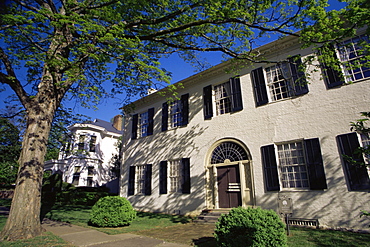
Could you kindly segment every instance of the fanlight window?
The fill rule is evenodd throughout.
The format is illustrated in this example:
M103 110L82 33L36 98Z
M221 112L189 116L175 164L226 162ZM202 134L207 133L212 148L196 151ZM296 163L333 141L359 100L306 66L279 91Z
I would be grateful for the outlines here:
M248 156L245 150L239 145L235 143L231 142L224 142L222 143L216 147L212 153L211 160L211 164L225 163L226 159L227 160L231 162L244 160L248 160Z

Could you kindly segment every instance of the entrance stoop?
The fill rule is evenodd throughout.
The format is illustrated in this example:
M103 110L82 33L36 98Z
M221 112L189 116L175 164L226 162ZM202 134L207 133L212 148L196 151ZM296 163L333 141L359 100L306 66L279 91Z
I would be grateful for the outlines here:
M202 211L202 212L197 218L197 219L193 221L194 223L205 224L215 224L220 216L223 214L228 214L231 209L206 209Z

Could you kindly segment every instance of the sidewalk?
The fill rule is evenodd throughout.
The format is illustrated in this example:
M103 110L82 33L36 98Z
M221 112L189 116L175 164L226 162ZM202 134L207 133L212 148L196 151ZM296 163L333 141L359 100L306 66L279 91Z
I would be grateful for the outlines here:
M43 227L47 230L60 237L66 241L76 246L103 247L113 247L117 246L124 247L185 247L189 245L178 244L176 243L168 243L161 240L143 236L128 233L115 235L110 235L91 229L73 225L67 223L51 221L52 220L45 219L42 223Z

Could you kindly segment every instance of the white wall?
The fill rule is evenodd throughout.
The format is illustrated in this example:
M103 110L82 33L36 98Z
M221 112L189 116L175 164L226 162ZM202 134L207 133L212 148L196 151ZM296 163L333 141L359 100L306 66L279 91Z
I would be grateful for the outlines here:
M346 182L335 138L338 134L350 133L350 122L360 118L360 112L369 111L370 95L369 89L370 79L352 84L328 90L323 81L319 72L312 72L309 87L309 93L299 97L280 101L257 107L255 105L253 90L249 73L252 68L240 71L243 103L244 109L239 112L214 117L210 120L204 120L202 91L204 86L225 82L233 75L220 71L207 75L192 77L192 86L179 90L179 95L189 92L189 124L185 127L161 132L161 107L166 98L157 96L149 96L146 103L142 105L137 101L135 112L139 113L155 106L154 132L152 136L131 140L131 122L129 118L126 122L126 132L124 136L125 152L124 156L125 160L122 171L120 196L127 197L128 167L134 164L153 164L152 185L152 196L128 196L129 200L136 208L150 211L173 212L179 209L181 213L199 212L206 208L205 168L208 162L206 158L212 144L221 139L228 138L234 138L245 144L252 158L253 176L255 189L256 205L265 208L277 209L277 202L278 196L283 194L293 199L294 211L293 217L313 219L319 218L320 225L354 228L366 228L370 221L364 217L360 218L360 210L370 210L370 194L366 192L349 192ZM328 188L323 191L296 191L266 192L265 187L261 159L260 147L265 145L303 138L319 138L320 142ZM176 194L159 195L159 161L181 158L190 157L191 169L191 195ZM310 54L310 50L296 50L288 53L292 55L299 54L303 56ZM287 55L285 49L277 49L280 53L275 55L278 60L281 54Z

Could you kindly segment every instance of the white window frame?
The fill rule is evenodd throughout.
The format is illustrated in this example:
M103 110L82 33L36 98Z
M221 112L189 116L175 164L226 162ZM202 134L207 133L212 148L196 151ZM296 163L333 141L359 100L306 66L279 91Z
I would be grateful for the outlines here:
M276 144L276 154L278 165L278 172L281 186L282 190L310 190L310 187L308 169L306 162L304 143L302 140L298 140L294 141Z
M139 137L144 137L148 136L149 118L149 112L147 111L143 112L138 114L138 127Z
M294 94L292 77L292 73L290 68L289 63L279 63L264 68L264 75L266 79L266 84L268 92L269 102L273 102L277 101L291 98Z
M368 43L370 38L365 34L363 34L344 41L340 44L336 46L336 51L339 59L342 64L341 65L345 80L348 83L354 82L366 79L366 78L370 78L370 66L366 67L365 66L361 66L357 68L353 68L352 64L356 63L355 67L359 65L364 62L366 63L366 60L360 60L365 56L359 51L360 47L358 43L363 40L367 40ZM366 72L367 76L364 76Z
M181 159L177 159L175 160L170 160L169 163L168 173L169 189L169 193L181 193L182 191L182 182L183 178L182 173L182 166Z
M360 144L361 147L364 148L370 145L370 133L360 133L359 135L358 133ZM370 165L369 167L370 161L370 155L363 154L363 156L365 164L367 164L367 171L370 178Z
M136 165L135 172L135 194L145 194L145 185L146 165Z
M82 151L85 150L86 135L85 133L83 134L79 134L77 148L78 151Z
M172 102L170 102L169 107L169 114L170 128L174 128L181 127L182 125L182 104L181 100L175 100Z
M97 136L93 135L90 136L89 147L89 152L96 152L96 146L97 140Z
M72 184L78 186L79 186L81 174L81 171L82 167L80 166L74 166L73 169L72 180ZM77 182L75 184L75 177L76 179Z
M228 81L223 83L216 85L213 86L213 91L214 103L216 111L216 116L225 114L233 112L232 111L232 109L231 92L227 89L230 88L230 82Z

